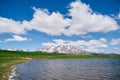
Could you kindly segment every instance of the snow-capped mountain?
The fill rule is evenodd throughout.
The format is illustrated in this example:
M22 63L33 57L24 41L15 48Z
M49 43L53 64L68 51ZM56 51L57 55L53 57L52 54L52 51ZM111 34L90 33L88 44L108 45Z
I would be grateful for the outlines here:
M45 52L49 52L60 53L65 53L78 54L82 52L87 52L80 49L82 48L80 48L75 46L65 45L58 45L54 46L51 46L39 49L37 51Z

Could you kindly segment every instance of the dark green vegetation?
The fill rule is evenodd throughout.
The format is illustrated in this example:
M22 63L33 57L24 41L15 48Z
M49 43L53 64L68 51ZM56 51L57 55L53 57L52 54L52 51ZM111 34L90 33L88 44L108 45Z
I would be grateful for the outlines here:
M59 59L74 58L120 58L120 55L86 55L85 53L77 54L60 54L50 53L36 52L26 52L14 51L10 51L0 50L0 80L7 80L8 78L9 73L11 70L11 66L15 65L16 64L22 63L33 59Z

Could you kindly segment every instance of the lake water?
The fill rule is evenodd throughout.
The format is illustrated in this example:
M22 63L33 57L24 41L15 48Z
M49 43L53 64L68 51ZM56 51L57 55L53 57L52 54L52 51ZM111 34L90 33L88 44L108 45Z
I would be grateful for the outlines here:
M120 80L120 59L60 59L58 60L33 60L27 63L23 64L17 65L15 70L15 74L12 78L11 80Z

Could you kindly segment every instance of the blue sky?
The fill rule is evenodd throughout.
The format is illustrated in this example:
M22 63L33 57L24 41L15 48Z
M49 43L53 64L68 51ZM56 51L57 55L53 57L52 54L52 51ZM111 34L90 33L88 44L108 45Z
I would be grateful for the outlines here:
M112 53L110 52L120 53L120 5L120 0L68 0L0 0L0 48L4 49L9 48L23 49L32 50L46 46L63 45L69 45L78 46L82 48L84 50L92 52L103 52Z

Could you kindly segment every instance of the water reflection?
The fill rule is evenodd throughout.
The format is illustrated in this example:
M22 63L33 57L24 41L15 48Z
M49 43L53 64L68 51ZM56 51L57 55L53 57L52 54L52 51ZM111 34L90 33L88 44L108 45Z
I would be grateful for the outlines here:
M120 80L120 59L63 59L61 60L34 60L25 64L18 65L16 71L16 73L17 75L13 77L15 80Z

